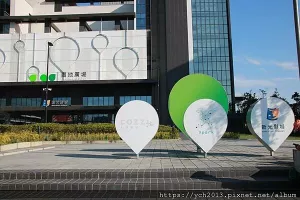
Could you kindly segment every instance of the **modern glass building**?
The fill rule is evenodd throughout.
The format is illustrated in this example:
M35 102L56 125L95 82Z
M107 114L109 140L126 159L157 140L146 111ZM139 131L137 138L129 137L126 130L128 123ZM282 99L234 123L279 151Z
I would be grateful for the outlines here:
M201 73L209 75L220 81L227 92L228 98L231 103L234 98L233 66L232 62L231 37L230 31L229 4L227 0L191 0L192 10L192 25L193 47L193 58L192 69L190 69L190 73Z
M178 80L189 74L198 73L203 73L214 77L222 83L228 94L229 99L234 110L234 90L230 26L229 0L72 0L1 0L0 8L1 12L0 21L1 32L0 39L0 113L10 117L10 123L22 123L41 122L45 121L45 105L48 109L47 116L48 122L63 123L78 123L113 122L119 108L126 103L133 100L141 100L152 104L156 109L159 115L161 124L172 125L168 110L168 100L170 91ZM48 60L47 44L50 40L53 44L49 54L49 81L50 91L46 100L44 89L45 85L46 68Z

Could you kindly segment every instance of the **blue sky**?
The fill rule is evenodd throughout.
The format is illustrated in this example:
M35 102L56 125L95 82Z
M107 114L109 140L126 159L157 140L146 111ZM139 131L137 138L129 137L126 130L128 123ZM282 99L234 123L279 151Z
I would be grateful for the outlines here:
M236 97L250 90L259 94L259 89L263 89L267 91L270 96L272 93L276 87L280 94L292 103L291 96L295 91L300 92L300 87L299 74L297 66L297 56L293 12L293 7L292 0L231 0L231 19L233 47Z
M230 0L231 4L231 22L233 46L234 64L235 84L236 96L240 96L245 92L252 91L260 94L259 89L263 89L267 91L269 95L273 94L276 87L281 95L291 102L291 97L294 92L300 92L300 84L297 63L296 41L295 36L292 0ZM79 4L82 6L90 4Z

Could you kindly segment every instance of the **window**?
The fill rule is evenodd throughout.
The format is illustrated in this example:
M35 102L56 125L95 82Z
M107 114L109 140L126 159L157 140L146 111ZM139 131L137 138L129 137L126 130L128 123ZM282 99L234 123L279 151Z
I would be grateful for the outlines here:
M10 14L10 0L0 0L0 16L9 16ZM4 23L6 24L0 24L0 34L8 34L9 32L10 24L8 23Z
M41 98L12 98L11 102L11 106L17 107L15 106L30 107L39 107L41 106L41 102L42 102Z
M114 106L114 97L110 96L111 97L83 97L83 106Z
M144 101L150 104L152 104L152 97L150 96L121 96L120 99L120 105L124 105L124 104L134 100L139 100Z
M66 101L69 103L66 105L70 106L71 104L71 97L55 97L54 96L53 101Z
M108 114L87 114L83 115L83 120L84 122L97 123L111 123L113 122L112 119L110 119Z
M0 98L0 107L5 107L6 105L6 99L2 98Z
M136 3L136 28L137 30L146 29L146 14L147 10L146 5L146 0L137 0Z

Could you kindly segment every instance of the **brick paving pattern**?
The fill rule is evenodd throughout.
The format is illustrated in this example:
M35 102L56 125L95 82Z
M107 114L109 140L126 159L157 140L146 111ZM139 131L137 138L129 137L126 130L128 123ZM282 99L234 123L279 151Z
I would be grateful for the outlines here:
M220 140L217 144L209 153L206 159L201 154L196 152L196 146L191 142L187 140L152 140L140 154L140 158L136 159L135 155L131 149L124 143L98 144L76 145L57 145L56 148L39 152L32 152L2 157L0 157L0 170L11 169L25 169L29 170L34 169L154 169L177 168L216 168L247 167L281 166L292 166L292 150L293 148L292 141L287 141L278 149L273 157L269 156L268 150L255 140Z

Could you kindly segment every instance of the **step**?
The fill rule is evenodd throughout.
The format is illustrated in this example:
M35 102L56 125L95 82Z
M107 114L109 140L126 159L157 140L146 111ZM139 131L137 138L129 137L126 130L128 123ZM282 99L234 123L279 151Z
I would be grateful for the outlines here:
M3 179L7 180L14 179L86 179L112 179L117 178L121 179L126 178L203 178L209 176L209 177L224 178L249 177L257 177L288 176L291 168L285 167L277 168L279 167L272 167L260 168L251 167L247 168L212 168L208 169L186 168L177 168L155 169L95 169L91 170L87 169L78 170L68 169L60 169L38 170L0 170L0 180Z
M214 178L210 177L205 179L187 178L156 178L148 179L144 178L120 179L50 179L46 180L42 179L4 180L0 180L0 190L30 190L34 191L57 190L88 191L99 190L103 191L110 190L122 190L126 191L137 190L198 190L202 189L211 190L240 190L244 191L255 190L264 190L268 189L273 190L299 190L299 183L295 183L289 180L285 177L261 178L262 179L244 178L235 179L229 178Z
M272 195L279 199L297 199L296 196L299 196L300 192L298 191L283 190L279 191L271 191L267 190L261 191L257 191L246 192L234 190L216 190L218 191L210 190L203 190L199 191L195 190L188 190L180 191L178 190L172 191L125 191L109 190L111 191L46 191L0 191L0 197L3 199L24 199L28 200L37 199L89 199L110 199L121 200L129 198L132 199L143 199L147 200L154 199L152 200L161 199L184 199L188 200L201 199L261 199L274 199L276 198L271 198ZM252 198L243 197L239 197L236 195L246 195L251 194ZM197 197L202 194L207 196L205 197ZM268 198L266 198L266 194L271 196ZM214 194L215 198L211 198ZM181 195L181 198L176 195ZM295 198L288 198L293 197Z

